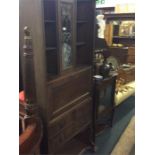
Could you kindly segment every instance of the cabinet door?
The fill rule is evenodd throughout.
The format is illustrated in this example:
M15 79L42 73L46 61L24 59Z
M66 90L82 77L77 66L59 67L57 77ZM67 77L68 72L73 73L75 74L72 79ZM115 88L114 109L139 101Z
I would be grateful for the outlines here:
M60 48L60 59L61 61L60 65L61 71L63 71L72 68L74 65L74 58L75 48L74 43L75 45L74 37L75 39L74 34L75 20L73 15L75 15L75 7L74 3L76 3L72 0L61 0L57 3L59 3L58 7L59 13L58 12L59 20L60 32L59 36L60 42L59 40Z

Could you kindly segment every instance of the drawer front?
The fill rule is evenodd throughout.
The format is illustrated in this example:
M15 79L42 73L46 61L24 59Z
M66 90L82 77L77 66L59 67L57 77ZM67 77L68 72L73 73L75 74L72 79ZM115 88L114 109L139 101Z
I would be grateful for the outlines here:
M70 110L61 115L57 120L57 118L49 124L49 147L51 148L51 152L54 152L59 148L65 143L77 134L83 129L83 127L91 122L92 106L92 102L91 98L89 98L84 101Z
M57 111L61 108L61 109L68 104L69 104L81 96L89 92L90 92L91 88L91 71L90 69L83 72L79 73L76 75L72 77L67 77L64 79L63 80L65 82L59 81L54 83L54 85L50 85L48 91L49 105L49 109L53 108L52 109L51 113Z
M69 126L71 123L72 125L73 120L74 119L72 119L74 115L73 112L73 111L66 113L60 116L50 123L49 128L50 131L48 132L50 133L49 136L49 137L53 137L58 134L65 128Z

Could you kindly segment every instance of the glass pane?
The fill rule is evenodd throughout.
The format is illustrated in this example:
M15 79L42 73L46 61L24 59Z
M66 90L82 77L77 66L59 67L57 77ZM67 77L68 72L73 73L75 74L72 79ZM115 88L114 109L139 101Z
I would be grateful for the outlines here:
M62 33L61 32L62 37L61 35L62 41L62 69L66 69L72 66L73 61L72 59L73 55L72 42L72 17L73 13L72 10L73 8L72 3L62 2L61 5L61 21L62 25L61 29Z

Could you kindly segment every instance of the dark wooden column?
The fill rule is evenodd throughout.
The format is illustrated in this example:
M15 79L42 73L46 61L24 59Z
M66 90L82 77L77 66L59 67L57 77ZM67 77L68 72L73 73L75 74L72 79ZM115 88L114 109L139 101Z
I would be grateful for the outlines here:
M37 112L38 111L36 101L36 97L35 80L34 67L33 56L32 39L30 30L26 25L24 28L24 36L23 55L23 71L24 73L23 78L25 97L25 101L22 103L20 103L20 107L22 106L24 110L24 111L21 116L21 108L20 111L20 123L21 121L23 125L22 128L22 133L20 134L19 141L19 153L20 155L27 154L34 154L39 155L40 153L40 145L42 138L43 134L42 129L43 131L42 123L39 116Z
M23 79L24 87L25 97L26 107L25 105L27 115L34 115L34 114L36 111L36 96L35 83L34 66L33 57L32 40L30 29L26 26L24 28L24 37L23 54L23 64L24 74Z

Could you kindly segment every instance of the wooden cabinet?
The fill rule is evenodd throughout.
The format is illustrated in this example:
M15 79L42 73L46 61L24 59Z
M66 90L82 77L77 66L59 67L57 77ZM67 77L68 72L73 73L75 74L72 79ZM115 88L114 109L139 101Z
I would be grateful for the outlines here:
M134 46L135 44L135 22L134 24L135 18L135 13L106 13L104 14L106 22L105 34L105 38L109 46L112 46L114 44L123 44L123 46Z
M61 147L78 134L85 129L91 126L92 98L91 92L92 84L93 45L95 4L95 0L24 0L20 0L20 46L21 56L23 53L23 30L25 26L29 27L32 33L33 42L32 43L34 54L34 69L37 97L37 101L39 108L39 113L42 118L44 126L44 135L42 145L42 153L48 153L50 154L55 153L61 149Z
M134 24L135 17L135 13L105 13L106 26L105 31L105 39L110 47L110 49L109 49L112 56L113 56L117 59L120 64L126 63L130 63L134 64L135 62L135 22Z
M117 74L113 74L108 77L104 79L96 78L94 78L94 110L95 108L93 115L94 113L94 138L96 134L101 131L106 127L104 126L110 126L112 125L114 110L114 105L115 89Z

